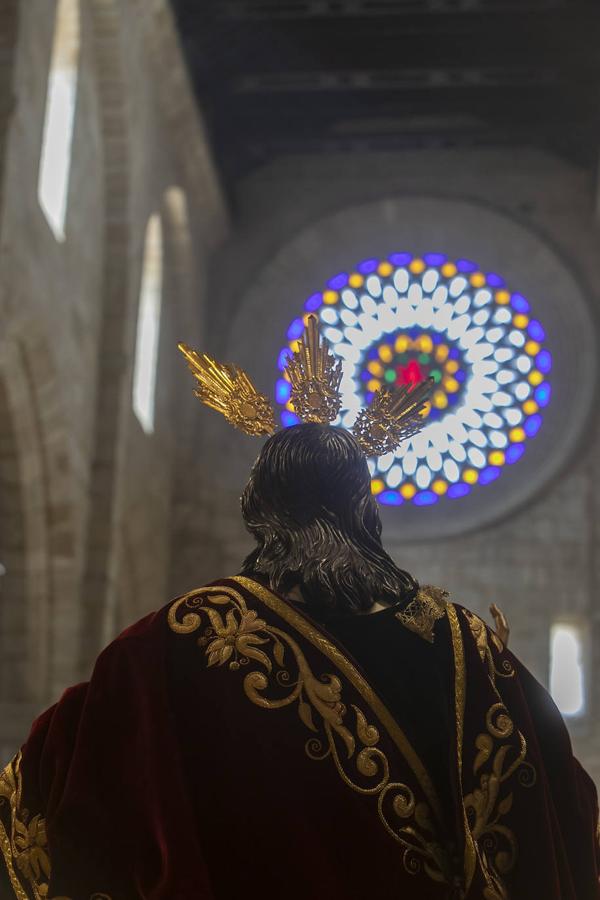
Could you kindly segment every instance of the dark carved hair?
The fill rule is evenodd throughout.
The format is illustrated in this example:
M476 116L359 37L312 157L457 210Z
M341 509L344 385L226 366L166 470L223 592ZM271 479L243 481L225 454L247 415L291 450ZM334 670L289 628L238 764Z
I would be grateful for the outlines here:
M371 493L369 472L365 457L354 437L342 428L312 423L298 425L279 431L266 442L253 468L241 500L243 519L258 545L244 561L242 574L266 577L272 589L285 594L296 585L300 587L308 610L316 614L368 611L376 600L391 603L412 597L419 586L412 576L399 568L383 548L381 541L381 524L376 503Z

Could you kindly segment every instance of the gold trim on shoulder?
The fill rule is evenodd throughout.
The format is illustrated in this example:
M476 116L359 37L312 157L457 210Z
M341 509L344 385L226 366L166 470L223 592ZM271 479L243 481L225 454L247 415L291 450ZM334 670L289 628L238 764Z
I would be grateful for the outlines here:
M395 614L396 618L408 629L431 643L434 643L434 627L436 622L445 616L449 596L448 592L439 588L427 585L420 588L415 598L402 611Z
M436 882L450 883L452 876L448 856L438 835L442 819L440 804L428 774L406 737L388 711L359 672L333 643L289 604L251 579L240 576L233 579L300 634L330 660L342 677L329 673L314 674L296 639L249 608L240 592L226 585L201 588L174 601L168 612L168 626L177 634L189 634L205 627L197 643L204 649L208 667L228 665L229 670L238 671L254 660L260 667L246 672L242 686L248 699L259 707L272 710L295 704L301 721L312 734L305 743L305 752L311 760L331 759L342 781L352 790L376 800L378 816L385 829L403 848L403 863L407 871L414 873L423 870ZM419 800L408 785L393 779L389 759L380 746L380 731L368 718L369 709L375 714L401 752L417 780L426 800ZM365 707L345 704L343 678L350 682L365 702Z

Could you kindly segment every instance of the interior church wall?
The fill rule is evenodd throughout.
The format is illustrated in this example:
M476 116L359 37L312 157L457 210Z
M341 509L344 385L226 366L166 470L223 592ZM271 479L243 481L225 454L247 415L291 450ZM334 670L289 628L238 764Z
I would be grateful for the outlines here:
M250 368L261 389L271 394L276 376L275 360L290 320L300 312L304 299L322 286L327 277L356 263L360 257L343 258L338 240L329 270L323 270L321 246L327 246L329 217L337 212L336 227L343 228L343 211L371 201L402 195L465 199L502 212L540 236L574 276L586 297L592 321L597 325L600 308L600 273L597 252L599 234L593 211L593 186L582 174L557 159L528 151L466 150L392 155L287 158L257 171L241 184L236 199L238 222L236 233L215 257L211 283L211 343L221 354ZM454 599L489 619L488 604L496 601L510 618L512 649L544 684L548 685L550 625L555 618L565 616L583 624L590 636L586 720L569 723L576 750L596 779L600 781L600 729L597 723L598 684L589 673L597 671L600 618L598 595L600 536L597 526L600 498L595 468L599 449L599 419L596 411L588 420L572 453L562 461L558 474L526 505L501 520L463 534L430 541L399 540L385 515L388 544L395 558L425 583L435 583L450 590ZM213 457L220 502L215 522L216 542L222 546L221 569L227 573L235 571L251 544L239 517L239 493L257 448L250 438L229 435L226 423L214 422L215 448L234 447L227 456L221 451ZM416 247L398 247L419 252L446 248L421 246L427 235L420 229ZM296 253L286 255L286 247L303 234ZM364 246L363 257L379 254L377 246ZM543 291L544 272L540 273L539 288ZM385 512L402 516L402 509ZM263 315L269 305L269 322Z
M40 207L37 190L48 78L57 5L53 2L23 0L16 8L9 110L0 139L4 148L0 218L0 388L3 428L0 438L0 558L8 572L0 581L0 757L9 756L26 736L31 720L70 684L89 675L96 655L117 631L168 599L172 496L176 489L177 451L187 412L171 401L177 379L188 384L175 343L183 338L196 343L202 338L205 259L227 228L224 206L165 0L96 0L80 3L81 36L65 240L56 240ZM132 378L144 240L148 218L155 211L161 215L164 249L155 428L151 435L144 432L132 409Z

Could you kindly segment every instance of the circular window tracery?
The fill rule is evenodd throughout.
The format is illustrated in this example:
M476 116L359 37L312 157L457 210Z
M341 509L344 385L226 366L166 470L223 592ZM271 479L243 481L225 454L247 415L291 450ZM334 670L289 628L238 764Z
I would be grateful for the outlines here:
M278 366L281 372L303 331L307 314L318 314L323 334L342 363L342 411L336 423L351 428L361 407L371 402L374 392L383 386L416 383L429 375L437 382L422 431L394 451L369 462L373 492L383 505L396 506L408 501L418 506L431 506L445 496L456 500L497 479L506 465L516 464L542 425L544 408L550 403L552 358L545 344L544 326L532 316L529 302L522 294L510 291L499 274L481 272L475 263L466 259L451 261L437 252L418 257L398 252L385 259L364 259L351 273L339 273L329 280L325 291L311 295L304 304L304 314L294 319L287 330L287 344L279 353ZM283 426L298 422L289 400L290 387L284 372L275 386Z

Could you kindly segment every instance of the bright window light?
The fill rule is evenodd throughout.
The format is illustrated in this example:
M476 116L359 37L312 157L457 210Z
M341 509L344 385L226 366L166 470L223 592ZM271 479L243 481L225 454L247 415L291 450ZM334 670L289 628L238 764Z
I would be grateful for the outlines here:
M79 0L58 0L50 70L48 80L44 127L38 185L38 200L50 227L58 241L65 241L65 225L77 85L79 50Z
M154 431L155 392L162 293L162 232L160 216L154 213L149 219L146 232L137 326L133 388L133 409L144 431L149 434Z
M550 662L550 691L553 698L562 714L566 716L575 716L583 714L585 706L584 671L582 639L580 627L563 623L557 623L552 626L551 633Z

